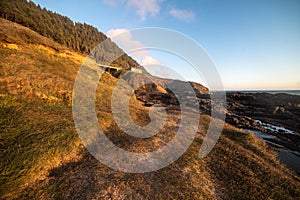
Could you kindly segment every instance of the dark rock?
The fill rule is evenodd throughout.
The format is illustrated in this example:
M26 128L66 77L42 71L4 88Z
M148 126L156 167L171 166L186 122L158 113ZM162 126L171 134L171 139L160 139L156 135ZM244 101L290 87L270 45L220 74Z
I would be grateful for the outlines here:
M273 114L279 114L287 112L285 111L287 110L283 107L278 106L274 109Z

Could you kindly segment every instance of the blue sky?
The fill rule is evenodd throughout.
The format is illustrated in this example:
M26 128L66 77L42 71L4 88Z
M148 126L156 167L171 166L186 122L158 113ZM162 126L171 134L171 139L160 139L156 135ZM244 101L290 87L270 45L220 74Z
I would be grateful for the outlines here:
M69 17L74 21L85 22L94 26L106 34L121 29L128 30L146 27L155 27L168 28L183 33L194 40L205 49L214 62L223 82L224 87L229 90L236 89L300 89L300 0L192 0L188 1L178 0L92 0L88 1L72 0L52 1L34 0L35 3ZM183 62L163 53L152 51L147 51L152 58L166 65L173 65L175 71L189 80L205 83L186 69Z

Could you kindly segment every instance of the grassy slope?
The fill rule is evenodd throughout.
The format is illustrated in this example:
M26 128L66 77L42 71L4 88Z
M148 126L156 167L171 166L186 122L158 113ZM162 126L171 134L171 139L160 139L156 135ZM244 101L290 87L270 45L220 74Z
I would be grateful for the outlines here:
M226 125L220 140L210 155L201 161L198 157L198 152L209 121L209 116L202 116L199 128L199 134L187 152L178 160L166 168L154 172L142 174L131 174L115 171L103 165L90 156L81 143L75 131L70 104L71 100L72 85L81 62L84 56L64 48L26 28L4 20L0 19L0 35L1 39L0 52L0 151L1 162L0 169L0 198L21 198L25 199L38 198L50 199L59 198L124 198L141 199L145 198L156 199L294 199L300 196L299 178L293 174L278 162L274 153L267 149L266 145L251 134L244 133L231 126ZM97 112L102 126L106 131L108 136L117 144L127 149L134 150L141 148L145 152L150 146L155 149L159 147L158 143L164 143L171 139L163 137L176 130L176 114L168 122L170 127L154 138L146 141L134 139L125 135L114 125L109 106L110 95L117 80L106 73L103 82L99 84L97 96ZM134 119L142 119L139 123L147 123L147 109L143 107L133 99L133 103L130 108Z

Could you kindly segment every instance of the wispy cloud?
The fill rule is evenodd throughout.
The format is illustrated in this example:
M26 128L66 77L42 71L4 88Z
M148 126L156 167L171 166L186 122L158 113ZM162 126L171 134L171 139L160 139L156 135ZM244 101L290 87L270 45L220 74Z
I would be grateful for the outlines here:
M145 20L148 15L154 16L157 15L160 11L160 3L164 2L162 1L164 0L128 0L127 2L127 6L132 7L136 9L136 13L137 13L141 20Z
M139 16L142 21L144 21L150 14L150 16L154 16L158 14L160 11L160 4L165 0L103 0L103 2L109 5L114 6L118 5L122 5L122 4L129 8L134 9L136 14Z
M113 40L115 42L126 52L130 52L132 56L136 57L140 59L140 64L144 66L159 65L160 63L159 61L152 57L149 51L145 50L145 46L140 42L136 40L133 39L130 31L126 29L112 29L107 32L107 36Z
M127 1L125 0L101 0L106 4L112 6L114 6L121 5Z
M195 19L195 15L193 11L188 10L176 9L171 9L169 12L170 15L182 21L189 22Z

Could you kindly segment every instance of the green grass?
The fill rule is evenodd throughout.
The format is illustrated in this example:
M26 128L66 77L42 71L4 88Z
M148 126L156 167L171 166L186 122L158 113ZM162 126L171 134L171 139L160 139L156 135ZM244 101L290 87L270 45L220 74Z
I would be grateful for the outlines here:
M78 147L78 138L73 125L70 108L62 104L57 104L50 107L46 105L36 102L21 102L17 100L12 100L10 96L1 100L0 110L1 144L1 170L0 183L1 181L0 191L7 193L18 193L25 185L40 178L43 174L47 174L47 170L51 169L51 167L56 167L62 159L60 158L73 151L74 148Z

